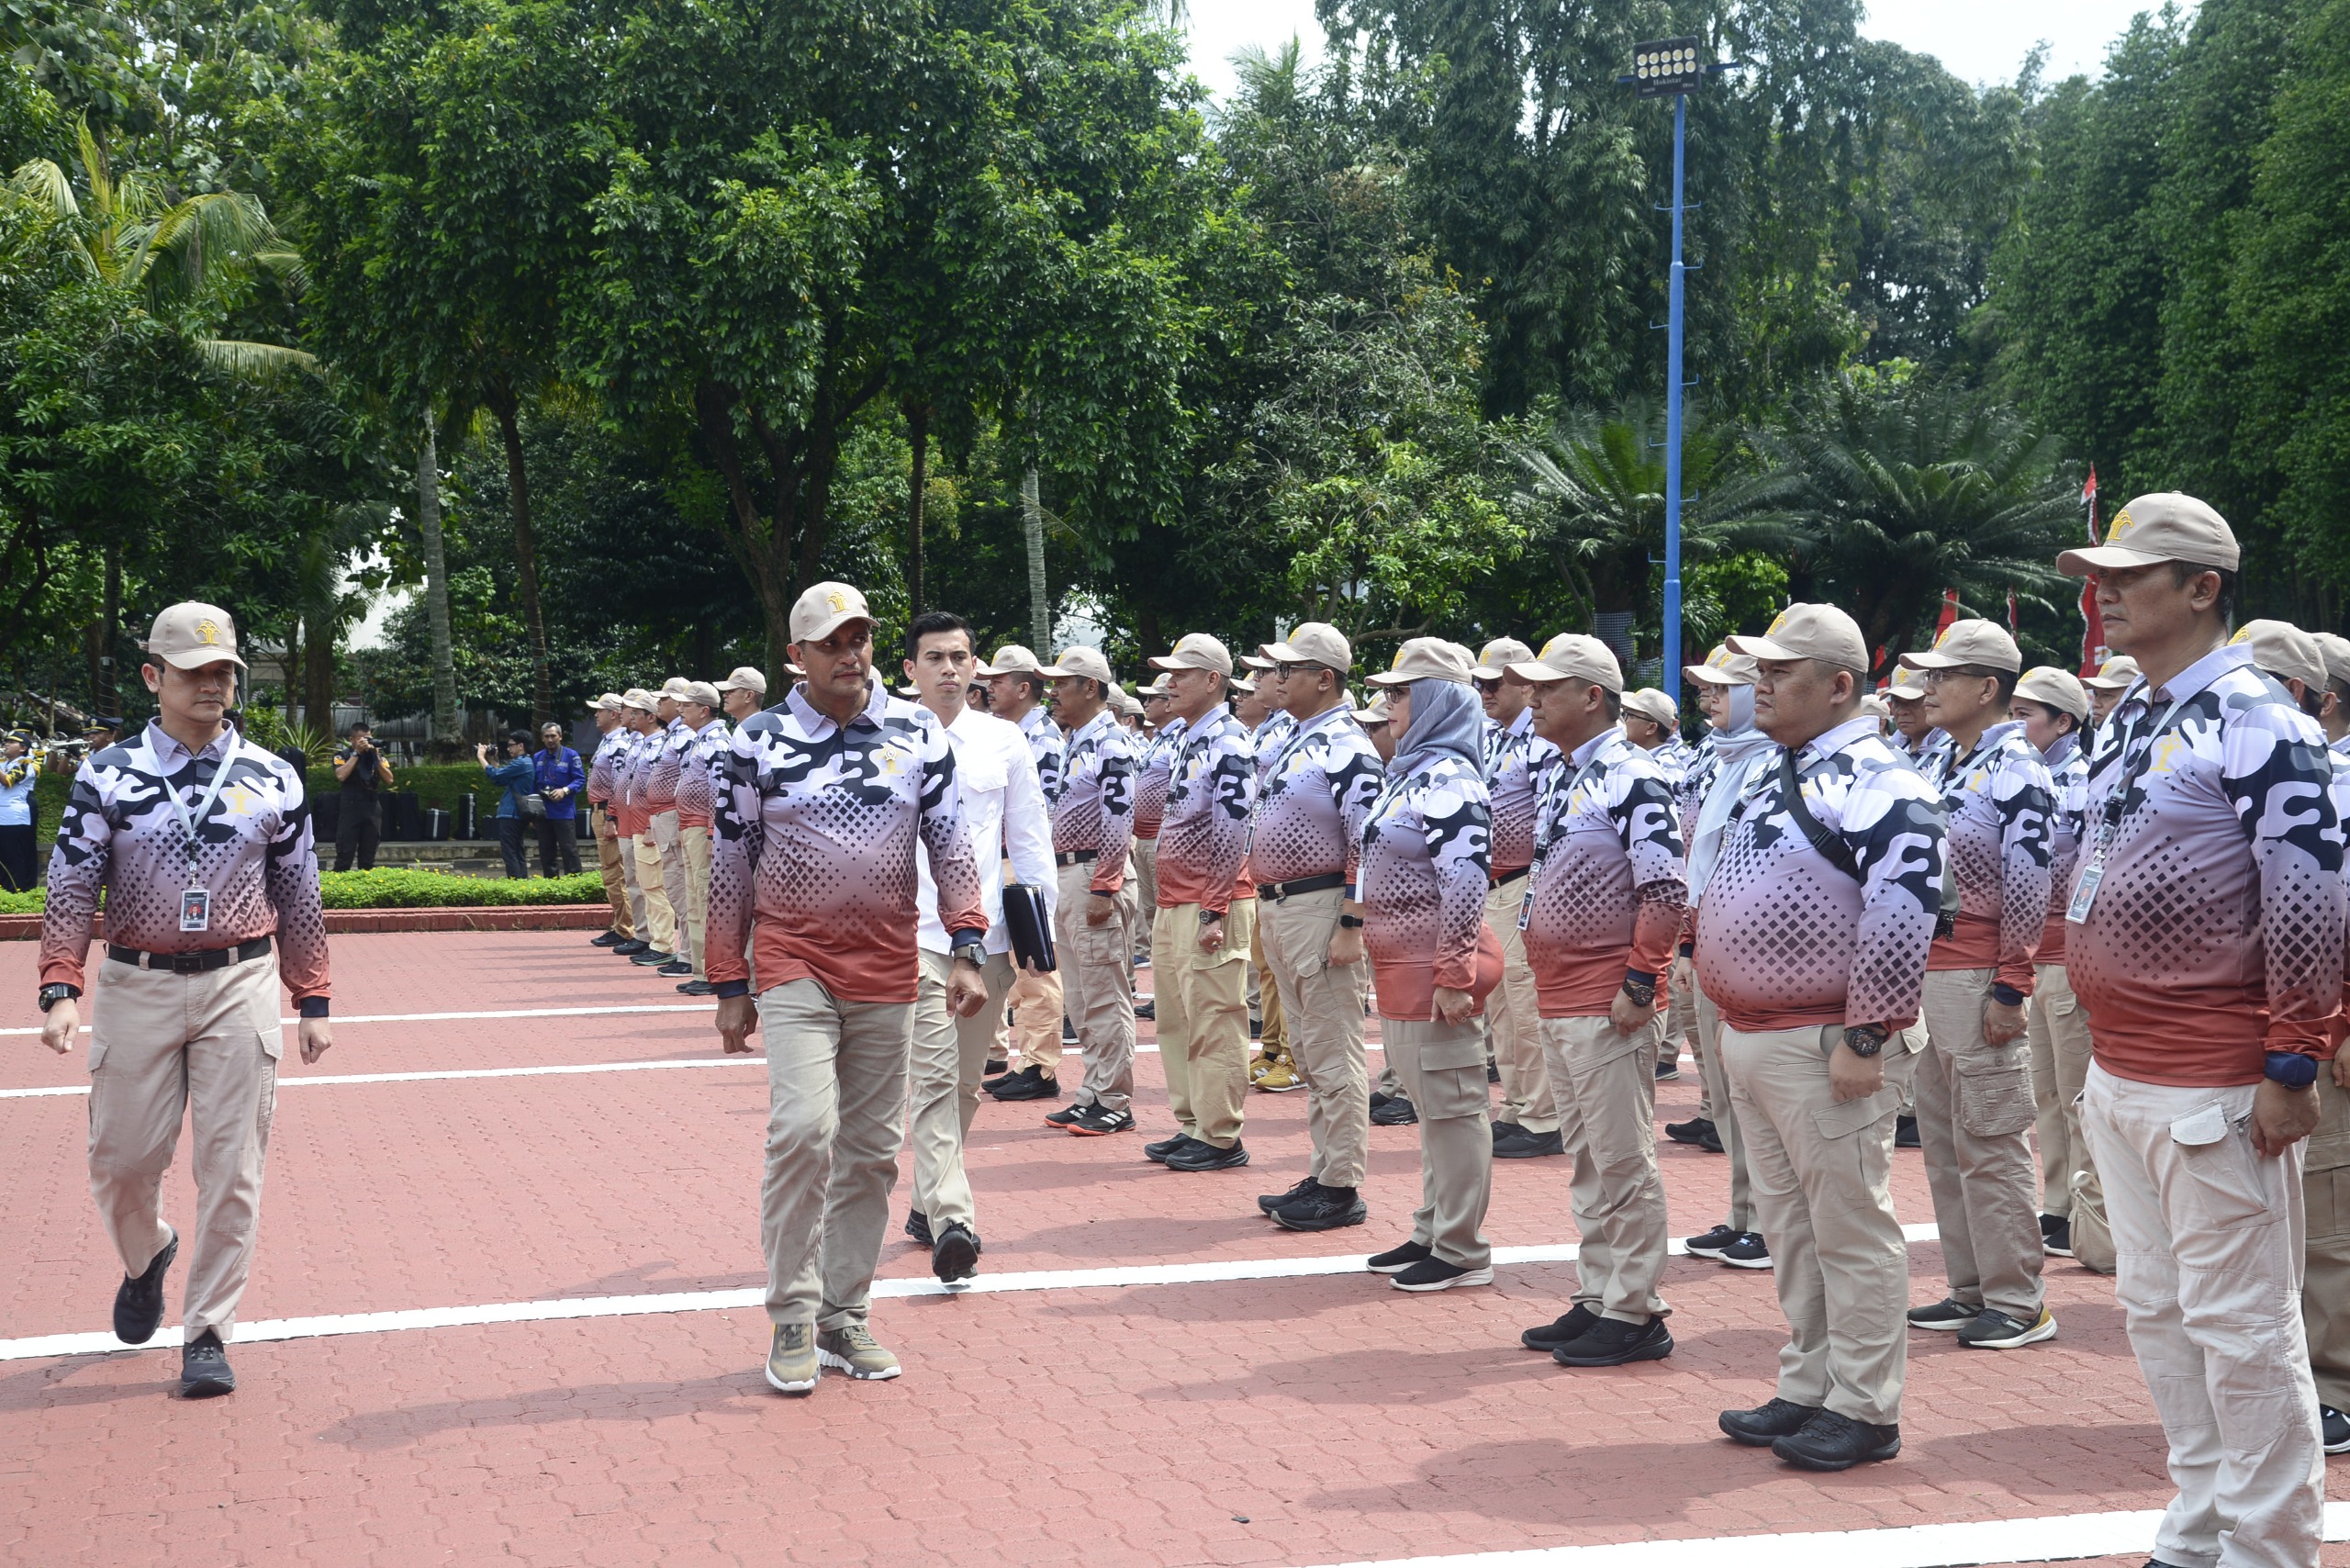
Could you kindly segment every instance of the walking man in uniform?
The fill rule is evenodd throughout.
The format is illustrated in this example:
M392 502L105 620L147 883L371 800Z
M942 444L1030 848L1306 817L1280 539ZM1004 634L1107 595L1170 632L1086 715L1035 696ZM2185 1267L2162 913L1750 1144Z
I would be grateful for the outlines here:
M1054 935L1066 1007L1079 1032L1083 1078L1072 1104L1045 1119L1079 1136L1103 1136L1134 1130L1132 1101L1136 1028L1131 966L1139 916L1136 879L1130 875L1135 776L1133 738L1109 706L1115 689L1107 662L1096 649L1071 646L1048 671L1054 715L1067 732L1058 793L1051 803L1051 844L1059 879Z
M765 1041L772 1096L760 1210L772 1338L765 1376L788 1394L813 1392L822 1364L857 1379L896 1378L901 1363L867 1330L870 1300L904 1128L912 1026L922 965L916 941L917 840L928 853L949 944L946 1008L960 1018L986 1005L980 878L959 812L954 750L934 713L890 695L872 673L872 616L859 589L826 581L810 588L791 609L792 655L807 675L778 708L746 718L733 737L716 788L710 964L724 1050L747 1053L754 1029ZM759 994L751 995L745 939L755 944Z
M128 1345L148 1342L161 1323L166 1278L182 1238L162 1216L161 1188L191 1106L197 1206L185 1294L182 1390L187 1398L227 1394L236 1384L225 1350L250 1270L282 1041L276 1001L281 973L299 1012L298 1047L307 1064L330 1049L328 951L314 847L300 778L284 761L241 740L226 720L243 665L230 615L211 604L180 602L152 622L141 678L157 698L158 715L138 737L95 751L78 768L50 864L40 963L43 1043L63 1054L76 1042L91 927L104 891L108 936L90 1053L89 1162L93 1194L126 1275L114 1301L114 1332Z
M1942 1301L1908 1313L1913 1327L1952 1332L1968 1348L2012 1350L2054 1338L2058 1324L2043 1302L2043 1235L2037 1222L2037 1179L2030 1133L2036 1114L2025 1012L2050 897L2053 784L2044 762L2009 712L2022 666L2014 638L1989 621L1962 618L1942 632L1930 651L1902 655L1902 665L1925 676L1924 714L1942 737L1923 762L1923 772L1942 794L1950 864L1962 901L1954 921L1938 927L1921 999L1928 1040L1912 1075L1916 1114L1950 1289Z
M1759 781L1738 803L1695 916L1697 982L1721 1011L1723 1058L1747 1150L1759 1231L1768 1239L1791 1338L1781 1353L1777 1394L1762 1407L1721 1413L1725 1435L1807 1470L1837 1471L1897 1455L1906 1363L1907 1247L1888 1188L1893 1124L1911 1067L1912 1038L1941 899L1946 830L1937 791L1861 711L1868 652L1857 624L1840 609L1799 602L1780 614L1764 637L1731 636L1728 646L1758 661L1755 723L1779 745Z
M1285 1193L1259 1196L1259 1206L1284 1228L1311 1231L1361 1224L1368 1212L1359 1194L1367 1162L1370 1092L1365 1057L1363 905L1358 885L1362 831L1385 771L1359 722L1344 683L1352 661L1351 646L1335 626L1311 621L1295 627L1284 642L1267 646L1292 723L1271 756L1259 755L1260 790L1249 829L1249 860L1258 886L1259 935L1287 1026L1290 1055L1307 1091L1311 1159L1307 1177Z
M2069 908L2068 973L2089 1014L2093 1049L2081 1116L2108 1204L2126 1327L2169 1443L2168 1470L2178 1489L2155 1536L2155 1559L2183 1568L2306 1568L2319 1561L2323 1480L2321 1419L2300 1303L2304 1260L2301 1142L2320 1122L2315 1081L2335 1053L2345 916L2342 846L2322 732L2227 633L2240 553L2232 532L2216 510L2189 495L2165 493L2137 497L2115 518L2104 545L2064 552L2056 564L2067 576L2091 576L2109 644L2137 660L2141 674L2109 718L2087 787L2091 837Z
M1568 1366L1604 1367L1663 1358L1674 1348L1660 1291L1668 1242L1668 1212L1654 1147L1655 1063L1663 1024L1657 993L1684 921L1685 877L1673 781L1650 750L1635 745L1617 724L1624 711L1621 670L1613 652L1594 636L1565 634L1550 640L1540 659L1511 666L1511 673L1531 684L1535 732L1564 757L1546 777L1523 910L1515 915L1537 983L1540 1030L1566 1151L1572 1157L1571 1204L1582 1240L1572 1309L1552 1323L1527 1331L1521 1341Z

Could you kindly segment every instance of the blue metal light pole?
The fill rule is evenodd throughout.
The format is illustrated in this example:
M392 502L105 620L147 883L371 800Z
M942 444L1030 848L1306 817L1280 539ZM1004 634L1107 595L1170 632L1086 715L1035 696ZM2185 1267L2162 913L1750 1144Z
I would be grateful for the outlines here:
M1665 570L1662 611L1662 666L1658 685L1667 691L1678 691L1681 683L1682 597L1681 565L1682 447L1684 328L1684 238L1686 94L1674 95L1671 263L1669 277L1665 524Z

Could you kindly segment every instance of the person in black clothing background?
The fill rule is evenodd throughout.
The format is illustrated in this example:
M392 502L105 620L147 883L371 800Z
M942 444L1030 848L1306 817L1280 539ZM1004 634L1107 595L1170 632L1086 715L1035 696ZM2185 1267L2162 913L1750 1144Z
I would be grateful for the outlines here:
M381 831L379 794L392 786L392 773L388 764L373 744L371 725L360 720L350 727L347 745L338 750L332 767L341 788L334 870L352 869L354 857L359 869L374 869Z

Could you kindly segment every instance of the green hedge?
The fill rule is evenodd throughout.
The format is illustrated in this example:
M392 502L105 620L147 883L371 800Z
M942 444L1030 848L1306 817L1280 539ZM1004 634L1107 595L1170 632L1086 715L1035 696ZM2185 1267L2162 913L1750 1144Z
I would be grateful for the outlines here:
M370 909L431 907L479 907L552 904L587 904L601 902L605 896L599 872L551 879L476 879L441 870L403 868L379 868L375 870L320 873L322 902L327 909ZM36 913L45 909L45 887L20 892L0 891L0 914Z

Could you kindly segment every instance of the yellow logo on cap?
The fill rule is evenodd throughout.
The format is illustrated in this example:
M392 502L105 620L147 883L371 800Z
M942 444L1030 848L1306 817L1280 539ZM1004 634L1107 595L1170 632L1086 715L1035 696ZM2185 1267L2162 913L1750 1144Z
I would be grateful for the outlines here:
M847 603L844 595L837 591L828 593L826 599L828 609L832 613L838 614L845 612L847 609Z
M219 629L216 622L209 619L199 621L195 629L197 643L206 645L214 645L218 644Z
M1391 670L1400 667L1404 656L1404 650L1399 647L1391 662Z
M2117 540L2133 526L2133 520L2126 509L2116 515L2107 535L2107 540L2109 543Z
M1771 623L1765 633L1766 637L1774 635L1784 627L1792 612L1792 606L1781 612Z
M2234 645L2246 643L2250 640L2249 627L2241 630L2231 638L2229 645Z
M1954 622L1952 626L1943 630L1937 637L1933 646L1938 649L1945 645L1952 638L1957 627Z

